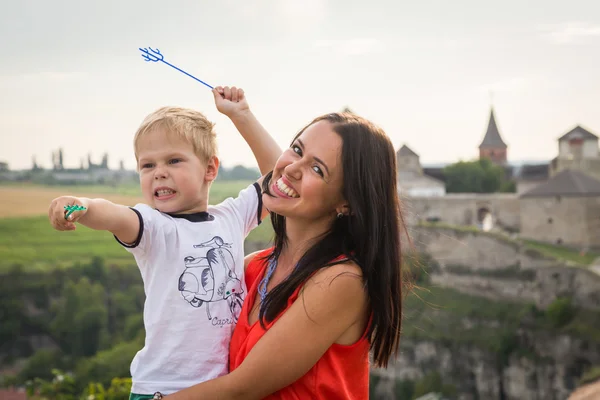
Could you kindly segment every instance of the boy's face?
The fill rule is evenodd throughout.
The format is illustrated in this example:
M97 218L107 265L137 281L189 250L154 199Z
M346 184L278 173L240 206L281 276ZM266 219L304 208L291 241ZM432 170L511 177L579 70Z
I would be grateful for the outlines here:
M192 145L176 135L170 135L162 128L156 128L142 136L137 143L138 164L142 193L147 203L162 212L169 213L189 213L206 211L207 206L209 185L217 177L218 163L216 157L209 161L208 165L202 162L194 153Z

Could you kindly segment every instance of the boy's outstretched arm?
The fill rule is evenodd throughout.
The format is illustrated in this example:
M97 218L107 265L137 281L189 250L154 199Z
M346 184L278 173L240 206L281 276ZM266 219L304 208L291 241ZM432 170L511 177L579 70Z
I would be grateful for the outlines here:
M277 160L282 152L280 147L256 118L250 109L243 90L235 87L223 87L219 86L213 89L213 93L218 111L229 117L250 147L258 163L261 175L264 175L273 169Z
M104 199L97 199L81 198L69 196L62 196L53 200L49 209L49 218L52 225L55 229L62 231L68 231L76 229L75 221L94 230L107 230L114 234L118 239L124 243L134 243L138 236L140 227L139 219L137 215L133 210L126 206L116 204ZM77 211L70 215L68 221L65 217L66 213L64 207L68 205L78 205L83 206L87 209L81 211Z

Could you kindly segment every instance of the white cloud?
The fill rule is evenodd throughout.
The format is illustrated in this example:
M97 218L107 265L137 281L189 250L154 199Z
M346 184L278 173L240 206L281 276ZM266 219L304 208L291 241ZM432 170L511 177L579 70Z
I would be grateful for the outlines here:
M541 32L542 36L558 44L569 44L579 42L587 38L596 37L600 37L600 25L595 25L584 22L569 22L560 24L539 26L539 31Z
M385 51L385 45L380 41L376 39L366 38L355 38L357 39L339 40L320 40L314 43L314 48L327 49L332 50L340 54L349 56L380 52Z

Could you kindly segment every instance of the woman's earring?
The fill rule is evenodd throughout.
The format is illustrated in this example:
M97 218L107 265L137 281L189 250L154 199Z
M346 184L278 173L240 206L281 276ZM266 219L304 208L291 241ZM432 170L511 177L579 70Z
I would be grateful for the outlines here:
M340 212L337 214L337 218L340 219L344 216L344 214Z

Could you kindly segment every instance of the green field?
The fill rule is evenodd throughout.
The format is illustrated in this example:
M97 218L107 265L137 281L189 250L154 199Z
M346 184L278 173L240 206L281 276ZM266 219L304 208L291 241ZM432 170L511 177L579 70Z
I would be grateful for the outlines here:
M15 264L21 264L26 270L31 271L50 268L61 268L71 266L78 262L88 262L93 256L102 256L107 263L126 264L134 263L133 257L123 248L118 244L110 233L101 231L94 231L79 224L76 231L66 232L59 232L54 230L49 223L46 215L15 218L0 218L0 273ZM251 182L230 181L216 182L211 189L211 203L215 204L228 197L234 196ZM91 187L76 187L78 192L96 193L99 197L103 194L114 194L139 196L139 189L130 187L89 186ZM251 233L247 240L256 242L267 243L271 238L271 227L268 219ZM50 189L40 186L40 190L46 190ZM67 190L73 187L64 187ZM56 190L57 186L51 189Z

